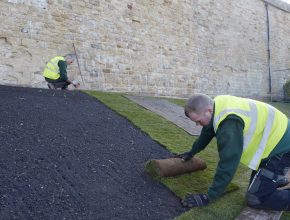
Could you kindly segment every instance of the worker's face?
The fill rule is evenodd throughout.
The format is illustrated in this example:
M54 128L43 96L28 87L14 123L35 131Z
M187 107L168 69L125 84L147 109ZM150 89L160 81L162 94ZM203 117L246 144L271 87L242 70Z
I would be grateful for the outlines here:
M69 59L68 61L67 59L67 64L69 65L73 63L73 59Z
M196 123L196 125L207 126L209 124L212 117L213 110L210 108L206 108L206 109L200 112L201 113L190 112L188 116L189 116L190 119Z

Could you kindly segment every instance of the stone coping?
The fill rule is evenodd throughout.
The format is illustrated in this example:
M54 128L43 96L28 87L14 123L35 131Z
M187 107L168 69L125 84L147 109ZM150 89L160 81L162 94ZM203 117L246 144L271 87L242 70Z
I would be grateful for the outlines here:
M265 2L273 6L286 12L290 13L290 4L286 2L279 0L262 0Z

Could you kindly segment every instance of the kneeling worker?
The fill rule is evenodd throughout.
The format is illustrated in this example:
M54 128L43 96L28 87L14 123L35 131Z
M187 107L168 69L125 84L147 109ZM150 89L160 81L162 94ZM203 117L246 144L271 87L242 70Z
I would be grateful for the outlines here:
M67 89L68 85L72 84L75 88L79 87L80 83L75 83L68 79L67 72L67 65L68 65L72 64L75 59L75 55L73 54L68 54L64 56L65 57L59 56L55 57L48 62L44 70L43 75L48 83L49 90L50 89L55 89L60 88L64 90Z
M213 137L216 137L219 156L219 160L213 182L209 188L207 194L191 194L186 197L182 201L183 206L191 207L207 205L223 194L227 186L231 181L235 173L240 162L252 169L252 173L248 189L246 195L247 204L253 208L262 209L268 209L280 211L285 210L290 211L290 190L282 190L277 188L287 185L290 181L285 177L290 168L290 120L282 112L270 105L265 103L249 99L226 95L217 96L213 99L206 95L202 94L198 94L189 98L185 106L185 115L197 124L203 126L200 136L193 144L191 151L178 155L181 158L186 161L205 148L209 143Z

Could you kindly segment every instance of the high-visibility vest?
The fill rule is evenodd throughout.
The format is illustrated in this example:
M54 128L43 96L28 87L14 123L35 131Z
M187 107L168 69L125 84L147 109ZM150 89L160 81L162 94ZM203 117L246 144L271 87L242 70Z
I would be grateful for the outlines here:
M244 121L243 138L243 152L240 162L252 169L257 171L262 159L267 158L271 152L282 138L287 128L288 122L287 116L275 108L268 104L261 102L249 99L226 95L216 96L214 100L215 106L213 124L215 132L216 132L220 124L228 115L233 114L239 116Z
M56 56L58 57L55 57L48 62L44 70L43 75L45 77L51 79L58 79L60 76L60 72L59 68L58 63L60 60L65 61L64 57L60 56Z

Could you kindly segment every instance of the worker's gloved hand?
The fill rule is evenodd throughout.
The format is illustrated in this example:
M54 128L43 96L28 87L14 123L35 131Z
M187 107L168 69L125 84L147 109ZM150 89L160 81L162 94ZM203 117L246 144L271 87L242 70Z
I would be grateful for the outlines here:
M185 162L189 160L194 156L192 152L190 151L188 152L187 152L173 156L176 158L180 158Z
M195 207L204 206L208 205L210 201L209 200L208 196L205 194L190 194L184 198L181 202L184 207Z

